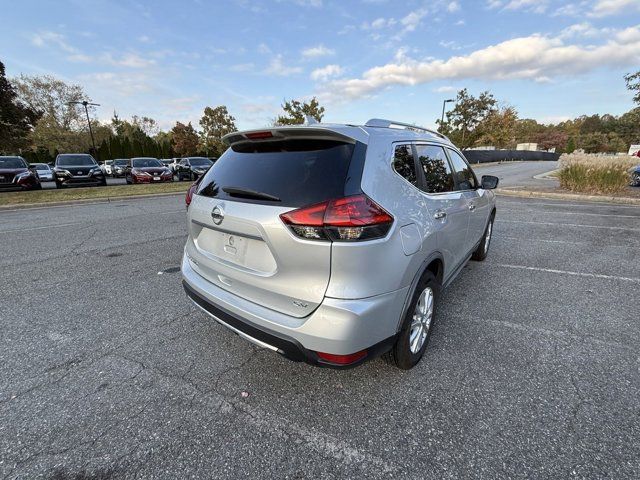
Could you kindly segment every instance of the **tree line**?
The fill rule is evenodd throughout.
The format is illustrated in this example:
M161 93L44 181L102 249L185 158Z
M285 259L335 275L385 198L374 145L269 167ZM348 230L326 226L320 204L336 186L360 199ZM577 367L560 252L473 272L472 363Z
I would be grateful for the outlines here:
M146 116L123 119L115 113L109 122L100 122L95 117L95 110L91 111L91 123L96 145L96 152L91 149L88 128L83 109L72 103L89 99L81 86L66 83L52 76L20 76L10 80L6 78L4 64L0 61L0 154L21 154L31 162L51 162L59 152L91 152L100 160L146 156L161 158L183 157L197 155L217 158L225 151L223 136L236 130L235 119L224 105L205 108L197 129L190 123L177 122L169 131L162 131L155 120ZM547 150L555 148L557 152L572 152L579 148L589 153L613 153L626 151L631 143L640 143L640 106L620 115L585 115L555 124L542 124L533 119L520 118L514 107L502 104L489 92L482 92L477 98L464 89L457 93L454 107L447 112L444 121L436 121L440 130L462 149L489 145L498 148L515 148L517 143L537 143L539 148ZM315 97L307 101L283 100L282 113L272 120L273 125L288 125L303 124L308 115L321 122L326 110ZM625 75L627 86L634 94L634 102L640 105L640 72Z

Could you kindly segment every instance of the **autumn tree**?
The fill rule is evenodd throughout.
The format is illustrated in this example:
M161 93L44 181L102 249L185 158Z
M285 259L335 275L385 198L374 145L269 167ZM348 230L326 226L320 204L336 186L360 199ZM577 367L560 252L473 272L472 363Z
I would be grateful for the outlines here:
M6 77L4 64L0 61L0 153L15 153L28 146L29 142L28 136L39 117L39 113L31 107L25 105L18 100L18 96L14 88Z
M628 89L634 93L633 101L639 105L640 105L640 71L634 73L630 73L624 76L625 81Z
M297 100L284 101L281 108L284 110L284 114L278 116L273 123L276 125L296 125L303 124L305 121L307 116L314 118L319 122L321 122L325 112L325 108L320 105L315 96L308 102L301 102Z
M222 139L226 134L236 131L235 118L229 114L226 106L222 105L214 108L208 107L204 108L204 113L199 123L202 129L200 135L200 149L211 155L218 157L227 149Z
M485 118L480 121L476 128L477 132L474 132L474 136L479 136L475 143L478 145L491 145L501 149L514 147L516 142L516 130L518 118L517 111L512 107L508 106L503 108L490 111Z
M199 139L198 134L190 122L186 125L180 122L176 122L176 124L171 131L172 145L173 150L178 157L184 157L193 155L197 152Z
M452 141L461 148L466 148L474 145L481 133L475 129L492 112L496 109L497 102L493 95L486 91L481 93L477 98L469 94L467 90L463 89L457 94L455 107L446 113L446 120L442 124L438 121L440 131L451 138Z

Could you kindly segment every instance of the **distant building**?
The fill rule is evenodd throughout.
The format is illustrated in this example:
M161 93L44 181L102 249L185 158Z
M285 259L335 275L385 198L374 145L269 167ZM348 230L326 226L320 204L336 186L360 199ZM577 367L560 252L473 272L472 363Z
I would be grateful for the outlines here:
M516 145L516 150L538 151L538 144L536 143L521 143Z
M477 147L469 148L466 150L496 150L496 147L494 146L479 146Z

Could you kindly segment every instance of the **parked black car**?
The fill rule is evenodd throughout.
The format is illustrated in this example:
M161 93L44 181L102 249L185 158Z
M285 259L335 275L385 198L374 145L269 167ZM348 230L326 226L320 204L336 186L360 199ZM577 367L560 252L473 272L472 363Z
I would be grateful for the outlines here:
M104 173L94 158L88 154L59 154L56 158L54 169L56 185L57 188L61 188L74 185L83 186L106 186L106 178Z
M213 165L213 161L206 157L184 157L177 165L175 172L179 181L186 180L194 181L204 174Z
M42 188L39 178L34 167L29 167L26 161L21 156L0 156L0 189L20 189L25 190L38 189Z

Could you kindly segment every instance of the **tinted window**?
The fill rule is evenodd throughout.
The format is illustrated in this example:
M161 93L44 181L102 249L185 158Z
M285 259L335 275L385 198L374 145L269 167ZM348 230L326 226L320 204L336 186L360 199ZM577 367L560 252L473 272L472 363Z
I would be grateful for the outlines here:
M454 181L452 172L443 148L438 146L430 145L416 145L417 152L419 163L424 173L425 179L425 191L429 193L440 193L454 190Z
M41 171L48 171L49 169L50 168L46 165L40 164L36 164L38 165L35 165L36 170Z
M190 158L189 160L191 165L194 166L206 166L206 167L210 166L213 162L207 158L200 158L196 157L194 158Z
M414 185L417 185L417 178L412 150L410 145L400 145L395 148L393 167L398 174Z
M116 166L127 166L129 162L127 159L116 159L118 160L114 160L113 164Z
M158 168L164 166L157 159L151 158L140 158L136 159L132 159L132 167L137 168Z
M213 164L202 181L198 194L232 200L300 207L344 196L354 145L335 141L302 139L269 142L251 143L230 148ZM224 187L231 187L259 192L279 198L279 202L249 198L224 191Z
M449 153L455 173L456 178L458 185L458 189L462 190L477 189L477 181L473 172L464 159L456 152L450 149L449 148Z
M57 157L56 161L56 165L61 166L89 166L96 165L95 159L89 155L84 155L80 154L76 155L68 155L64 154Z
M0 157L0 168L9 169L22 168L26 168L27 166L24 160L20 157Z

